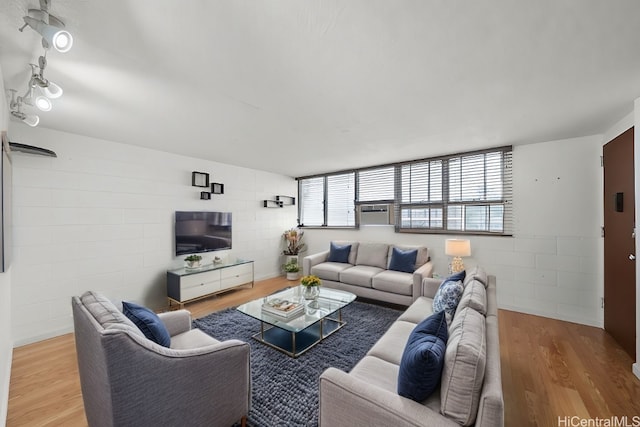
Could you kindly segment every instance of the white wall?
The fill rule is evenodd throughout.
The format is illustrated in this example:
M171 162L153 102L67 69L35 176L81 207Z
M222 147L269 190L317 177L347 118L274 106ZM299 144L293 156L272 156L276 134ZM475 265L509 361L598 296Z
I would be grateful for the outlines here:
M11 325L11 288L12 284L11 279L11 269L5 273L0 273L0 425L4 426L6 422L12 355L13 343ZM8 107L4 96L0 98L0 132L8 129L9 118ZM0 70L0 94L5 94L4 83L1 67Z
M297 214L295 208L267 209L261 207L261 200L279 194L297 194L296 182L289 177L49 130L16 125L11 134L12 140L51 149L57 153L58 159L26 155L14 155L14 247L12 307L15 345L20 345L72 331L70 298L87 290L101 291L113 300L134 300L156 309L166 306L166 270L183 266L182 258L173 257L173 215L176 210L229 211L233 213L233 249L228 253L213 253L207 256L221 255L255 260L255 276L258 280L279 275L282 231L295 225ZM213 182L225 183L225 195L212 195L212 200L199 200L199 188L191 186L191 171L209 172Z
M497 237L471 236L472 256L464 260L467 267L478 264L485 267L489 273L497 276L498 288L498 301L501 308L602 327L604 315L599 303L603 292L602 244L600 229L602 222L602 189L600 159L602 151L602 135L514 147L513 163L515 228L514 237ZM305 230L305 237L309 245L309 254L327 249L332 239L346 239L427 245L431 250L436 274L446 276L449 261L444 252L444 239L453 236L440 235L395 233L392 226L364 226L359 230Z

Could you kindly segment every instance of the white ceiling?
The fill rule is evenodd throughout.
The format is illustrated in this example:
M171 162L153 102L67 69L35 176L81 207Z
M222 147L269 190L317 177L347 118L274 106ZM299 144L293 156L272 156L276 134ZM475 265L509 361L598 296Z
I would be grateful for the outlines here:
M480 1L436 0L224 0L52 0L51 13L64 21L76 40L70 53L49 52L46 76L66 90L50 112L40 114L42 127L295 176L400 161L478 148L546 141L603 133L633 109L633 100L640 96L640 0L486 0ZM40 7L37 0L1 0L0 5L0 63L7 88L25 92L30 63L42 54L39 35L30 29L18 32L27 9Z

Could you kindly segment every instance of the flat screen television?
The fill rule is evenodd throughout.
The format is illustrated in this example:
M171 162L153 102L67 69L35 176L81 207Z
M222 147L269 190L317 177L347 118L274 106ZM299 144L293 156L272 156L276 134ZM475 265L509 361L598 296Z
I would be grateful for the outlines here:
M232 247L232 213L228 212L190 211L175 211L175 250L176 256L197 253L231 249Z

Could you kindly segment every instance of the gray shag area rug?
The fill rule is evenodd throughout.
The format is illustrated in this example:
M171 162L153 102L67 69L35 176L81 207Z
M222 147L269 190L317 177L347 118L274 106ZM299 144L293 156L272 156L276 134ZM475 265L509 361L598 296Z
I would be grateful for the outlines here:
M318 399L319 377L323 371L329 367L335 367L346 372L350 371L399 316L401 311L381 306L356 301L342 310L342 319L347 323L344 327L296 359L260 343L251 337L260 330L260 322L233 309L220 311L194 321L194 326L219 340L238 339L249 343L251 348L252 404L248 419L248 425L254 427L307 426L318 426Z

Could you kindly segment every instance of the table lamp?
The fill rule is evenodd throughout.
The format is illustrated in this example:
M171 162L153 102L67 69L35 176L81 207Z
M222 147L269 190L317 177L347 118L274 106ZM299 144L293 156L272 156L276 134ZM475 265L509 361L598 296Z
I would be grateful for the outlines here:
M456 273L464 270L464 266L463 261L461 257L465 257L470 256L471 252L470 247L470 240L464 239L447 239L445 243L445 254L453 257L452 261L450 265L450 273Z

